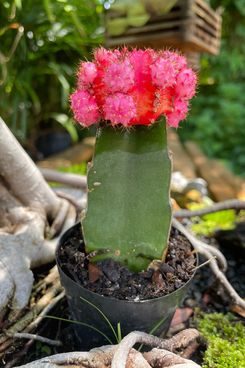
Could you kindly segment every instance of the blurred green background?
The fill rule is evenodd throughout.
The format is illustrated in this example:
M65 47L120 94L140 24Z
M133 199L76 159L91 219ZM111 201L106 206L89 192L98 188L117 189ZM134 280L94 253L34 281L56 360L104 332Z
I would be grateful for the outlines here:
M62 132L66 131L69 139L74 142L87 133L75 128L72 121L68 98L75 84L74 74L80 59L89 59L93 48L103 43L104 34L103 19L103 11L114 1L84 0L1 0L0 5L0 113L16 136L34 158L38 158L37 150L34 143L42 133L54 130ZM187 122L182 123L178 131L182 140L191 139L196 141L208 156L220 159L236 173L245 177L245 13L244 0L209 0L211 7L223 6L223 31L221 53L217 56L202 56L201 63L200 82L198 96L192 101L192 108Z
M64 128L68 131L72 141L78 140L79 133L73 124L69 107L69 96L75 84L75 73L79 60L89 58L93 47L97 46L103 42L102 14L103 6L98 0L4 0L0 2L0 108L1 114L15 135L35 158L36 152L33 144L41 133ZM61 135L56 139L64 139Z

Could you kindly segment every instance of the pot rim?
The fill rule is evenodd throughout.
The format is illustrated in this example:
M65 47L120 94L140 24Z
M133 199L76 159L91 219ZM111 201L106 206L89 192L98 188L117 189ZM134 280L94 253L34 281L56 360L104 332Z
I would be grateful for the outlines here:
M138 300L128 300L120 299L110 296L105 296L98 293L96 293L86 288L71 278L62 268L59 261L59 251L61 246L64 241L64 238L66 238L68 233L72 231L72 229L81 224L79 223L81 222L76 222L76 223L63 233L60 239L59 240L57 247L56 246L55 257L56 263L60 273L61 273L73 283L77 287L87 291L89 293L94 296L100 297L101 298L105 300L109 300L119 302L127 303L131 304L135 303L142 304L150 304L154 302L155 301L161 301L164 299L166 299L171 296L176 295L184 288L189 284L191 283L196 273L196 268L198 264L199 259L198 256L198 252L195 252L196 260L196 266L192 275L189 280L184 283L181 287L170 293L162 296L150 299ZM193 245L192 246L194 249Z

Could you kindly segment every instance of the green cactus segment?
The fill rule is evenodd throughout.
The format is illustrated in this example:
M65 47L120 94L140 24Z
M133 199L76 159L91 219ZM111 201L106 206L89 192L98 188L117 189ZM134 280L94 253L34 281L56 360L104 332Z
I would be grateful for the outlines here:
M168 154L165 120L161 120L149 127L143 126L136 126L127 130L120 127L102 126L98 129L94 158L88 174L88 207L86 215L82 222L85 245L88 252L97 251L94 260L109 258L113 258L126 265L133 271L140 271L147 268L152 259L161 259L166 252L171 221L171 209L169 192L170 188L171 168L171 161Z

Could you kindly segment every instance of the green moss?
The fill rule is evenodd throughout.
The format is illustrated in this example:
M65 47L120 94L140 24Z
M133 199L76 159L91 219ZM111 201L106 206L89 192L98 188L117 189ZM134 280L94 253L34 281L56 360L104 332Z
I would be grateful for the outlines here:
M245 326L240 322L236 322L233 316L229 314L225 315L217 313L212 314L207 314L199 316L197 320L198 328L201 333L207 342L208 347L204 355L204 360L202 368L245 368Z
M209 236L214 234L213 233L218 229L227 230L233 229L235 226L236 215L234 210L229 210L225 211L221 211L203 216L199 221L199 222L192 225L192 231L199 235Z
M245 220L245 211L240 211L238 215L235 210L224 210L213 213L207 214L201 217L196 217L195 222L191 227L192 230L196 235L211 236L214 234L216 230L230 230L235 228L236 224L240 222ZM190 210L196 210L201 209L206 207L206 204L202 203L203 204L195 204L190 205Z

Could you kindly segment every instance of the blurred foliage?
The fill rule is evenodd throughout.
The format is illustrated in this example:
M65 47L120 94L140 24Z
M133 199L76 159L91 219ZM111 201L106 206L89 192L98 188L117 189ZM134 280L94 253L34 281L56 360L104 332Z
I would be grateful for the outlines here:
M68 130L73 140L77 139L77 133L70 117L68 102L68 97L74 84L74 72L80 59L89 58L92 47L99 45L103 40L103 29L101 25L103 6L99 0L2 0L0 4L0 109L2 116L20 141L25 142L26 137L35 132L36 127L47 128L58 123Z
M81 175L86 175L87 169L87 164L86 162L82 162L78 164L74 164L67 167L59 167L58 170L59 171L63 172L76 174Z
M221 53L217 56L203 56L201 63L201 72L199 77L200 83L199 92L196 99L193 100L191 112L188 119L188 124L185 125L183 130L179 129L180 135L183 139L192 139L196 141L208 156L221 159L237 173L241 175L245 175L245 131L244 127L245 121L245 70L244 66L245 44L245 13L244 0L211 0L210 3L213 8L220 6L224 7L223 16L223 31Z
M245 222L245 211L243 210L238 212L232 209L230 210L224 210L213 213L211 213L198 217L198 216L193 218L193 222L191 225L191 229L196 235L203 236L214 236L215 232L219 230L230 230L235 229L236 225L241 222ZM198 210L203 208L208 207L212 204L211 200L207 197L203 198L202 203L191 203L188 205L188 209L193 210Z
M227 211L222 211L215 213L206 215L201 218L198 222L193 224L191 227L191 229L195 234L199 235L208 236L212 236L216 230L220 229L225 230L229 230L234 228L235 226L236 216L235 211L231 210Z
M234 316L231 314L224 315L220 313L215 313L211 314L202 314L196 317L196 321L198 329L207 342L207 349L204 354L203 368L235 368L233 367L245 368L245 362L244 358L245 354L245 328L242 322L237 322Z
M145 25L149 20L152 15L162 15L168 13L172 7L176 4L177 0L134 0L133 2L130 0L117 0L111 4L110 9L107 14L106 27L107 31L110 36L117 36L121 35L130 27L141 27Z

